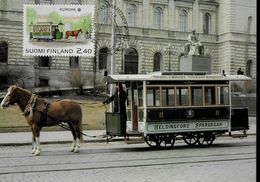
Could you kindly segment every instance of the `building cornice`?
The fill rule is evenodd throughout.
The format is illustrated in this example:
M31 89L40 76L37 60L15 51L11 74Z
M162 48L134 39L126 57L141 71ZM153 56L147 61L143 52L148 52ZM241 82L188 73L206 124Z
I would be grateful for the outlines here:
M199 0L198 3L198 4L211 5L217 6L220 4L214 0Z

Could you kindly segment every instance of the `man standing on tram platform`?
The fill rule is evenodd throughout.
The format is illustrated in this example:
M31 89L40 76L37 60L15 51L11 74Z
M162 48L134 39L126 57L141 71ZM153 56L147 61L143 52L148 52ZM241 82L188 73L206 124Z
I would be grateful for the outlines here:
M125 125L126 126L127 117L126 112L126 103L125 105L127 98L127 93L125 92L121 83L116 83L116 90L114 94L113 95L103 102L103 104L107 104L113 102L114 100L114 112L119 112L121 115L121 123L122 121Z

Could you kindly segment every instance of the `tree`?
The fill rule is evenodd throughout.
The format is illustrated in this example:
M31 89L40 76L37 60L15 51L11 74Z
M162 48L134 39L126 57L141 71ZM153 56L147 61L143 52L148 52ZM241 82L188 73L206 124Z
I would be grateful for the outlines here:
M85 85L87 81L87 77L85 73L84 75L79 68L74 68L70 70L69 70L66 76L66 80L69 82L72 87L77 87L79 89L78 92L79 95L83 95L84 94L83 90L83 86Z
M23 69L22 68L20 69L11 71L8 73L10 78L11 78L13 83L20 85L22 88L26 88L27 83L28 81L33 79L33 77L29 76L27 72Z

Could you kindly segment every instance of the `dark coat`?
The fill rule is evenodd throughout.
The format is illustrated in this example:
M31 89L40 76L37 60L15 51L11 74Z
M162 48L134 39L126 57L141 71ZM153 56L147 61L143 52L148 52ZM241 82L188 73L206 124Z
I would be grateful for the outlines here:
M127 94L123 89L119 89L119 93L118 90L109 98L105 101L102 103L106 104L111 103L113 100L114 102L114 112L120 112L122 116L122 121L125 122L127 121L126 108L126 103L125 105L127 98ZM119 110L118 108L119 106Z

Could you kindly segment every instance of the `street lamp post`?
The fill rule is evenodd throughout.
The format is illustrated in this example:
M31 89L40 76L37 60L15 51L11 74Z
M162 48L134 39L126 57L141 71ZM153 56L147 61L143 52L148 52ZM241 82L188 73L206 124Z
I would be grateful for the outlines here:
M121 69L121 73L124 73L125 72L124 67L125 69L125 60L124 56L125 50L127 50L129 48L128 41L123 38L122 37L120 43L121 41L121 49L122 53L121 51L122 58Z
M115 12L116 6L116 0L113 0L112 3L112 14L111 29L112 27L111 36L111 64L110 73L111 75L114 74L115 60L115 20L116 16ZM110 96L114 95L113 94L114 87L111 83L110 88ZM112 112L113 108L112 104L110 104L110 112Z

